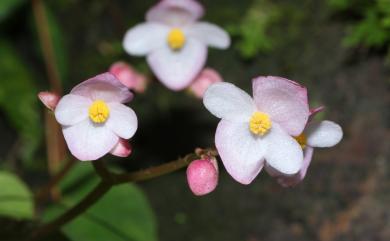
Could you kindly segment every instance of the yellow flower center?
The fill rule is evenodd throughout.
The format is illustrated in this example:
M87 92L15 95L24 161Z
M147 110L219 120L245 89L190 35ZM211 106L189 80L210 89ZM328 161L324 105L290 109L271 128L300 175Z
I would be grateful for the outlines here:
M255 112L250 119L249 124L250 131L254 134L263 136L264 135L268 132L272 125L272 123L269 117L266 113L260 112Z
M186 38L182 30L178 28L173 28L169 33L167 39L168 44L170 48L174 50L178 50L182 48L184 45L186 41Z
M108 119L109 115L109 108L105 102L101 100L95 100L89 108L89 118L95 123L99 123L97 124L103 123Z
M298 136L294 137L296 141L300 144L301 148L303 149L305 148L307 143L307 139L305 135L303 133Z

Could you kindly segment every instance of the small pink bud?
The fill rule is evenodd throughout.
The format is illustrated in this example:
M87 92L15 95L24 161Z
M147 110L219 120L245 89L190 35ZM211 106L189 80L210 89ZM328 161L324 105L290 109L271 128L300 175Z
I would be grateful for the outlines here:
M116 63L112 64L109 71L117 77L122 84L138 93L142 93L145 92L148 82L146 76L138 72L130 65L124 62L114 62Z
M216 187L218 183L218 167L215 158L210 159L195 160L188 166L187 171L187 181L190 188L194 195L200 196L205 195L213 191Z
M44 91L46 92L40 92L38 95L38 97L43 104L49 109L52 111L54 111L60 99L60 96L52 92Z
M112 155L120 157L128 157L132 152L132 148L130 144L127 140L121 138L118 142L116 146L115 145L111 152Z
M209 68L205 68L205 69L201 71L189 88L192 93L198 98L203 98L204 93L211 84L223 81L221 76L220 75L216 70Z

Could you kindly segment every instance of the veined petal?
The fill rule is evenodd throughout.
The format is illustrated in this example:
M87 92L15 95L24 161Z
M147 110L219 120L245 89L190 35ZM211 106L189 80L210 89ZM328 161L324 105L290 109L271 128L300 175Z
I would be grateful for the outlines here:
M214 24L213 24L206 22L198 22L188 27L188 34L198 39L204 43L205 44L209 46L217 48L224 49L228 48L230 45L230 38L228 34L225 30Z
M94 124L88 119L72 126L63 127L63 132L66 142L71 153L78 159L82 161L87 161L96 160L100 158L111 151L116 144L118 143L119 137L116 135L104 125L100 125Z
M263 160L266 146L264 141L262 138L253 136L249 130L248 123L232 122L225 120L221 120L217 128L215 139L216 148L227 171L235 180L243 184L247 184L251 183L261 170L264 162Z
M253 80L253 96L258 110L266 113L270 115L272 121L277 123L289 134L293 136L298 136L303 130L308 120L309 114L310 114L307 99L307 92L305 88L292 81L277 77L259 77Z
M231 121L248 122L251 116L256 110L256 108L252 98L244 91L240 89L234 85L230 83L224 82L216 83L210 86L207 90L204 95L203 102L205 106L211 113L217 117Z
M113 74L109 73L103 73L87 80L81 83L72 89L71 94L83 96L91 99L92 100L102 100L108 102L117 102L124 103L128 102L133 98L133 94L129 91L127 87L122 84Z
M146 20L152 22L158 22L173 26L185 25L191 22L193 22L202 17L204 13L204 10L202 6L199 2L192 0L162 0L148 11L146 15Z
M122 138L126 139L130 139L135 133L137 129L138 125L137 117L134 111L130 108L122 104L118 103L110 103L109 106L110 112L110 116L105 124L109 129Z
M284 174L290 175L295 174L302 168L303 164L303 152L301 147L294 138L289 135L277 124L273 123L271 130L268 132L264 138L264 142L266 143L266 148L265 157L266 161L271 167Z
M169 32L169 28L163 24L151 22L139 24L127 31L124 38L123 44L125 51L131 55L142 56L162 47L166 44L166 39Z
M69 94L64 96L60 100L55 110L55 116L57 121L62 125L73 125L78 123L88 118L88 109L92 102L91 100L85 97L77 95Z
M173 90L180 90L186 88L198 74L204 66L207 55L207 47L202 43L195 39L189 38L183 48L177 51L172 50L167 46L158 50L154 51L148 55L147 60L152 69L161 82L169 88Z
M343 136L343 132L341 127L337 124L331 121L329 121L325 120L325 121L318 122L314 121L308 124L308 125L304 132L307 138L307 143L309 146L316 147L331 147L339 143L341 140Z

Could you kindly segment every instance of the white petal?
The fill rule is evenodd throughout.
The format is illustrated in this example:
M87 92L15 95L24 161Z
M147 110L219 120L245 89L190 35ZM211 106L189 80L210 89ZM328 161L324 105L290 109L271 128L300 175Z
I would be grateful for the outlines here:
M275 123L274 122L271 130L265 137L265 141L267 145L265 156L266 161L271 167L284 174L290 175L298 172L302 168L303 164L303 152L301 147L296 140L286 133L280 126Z
M161 82L169 88L173 90L180 90L186 88L198 74L204 66L207 55L207 47L202 43L195 39L189 38L182 49L177 51L172 50L166 45L165 47L153 52L148 55L147 60L152 69Z
M110 113L109 117L106 123L105 123L109 129L122 138L126 139L130 139L135 133L137 129L138 125L137 117L134 111L130 108L122 104L116 103L110 103L109 105Z
M158 23L144 23L137 25L126 32L123 42L124 49L131 55L142 56L147 54L156 49L163 47L166 43L166 39L169 32L169 28L168 27Z
M116 135L104 125L99 125L93 124L89 119L82 122L72 126L64 127L63 132L65 139L69 149L74 156L78 159L82 161L95 160L100 158L112 150L114 146L118 143L119 137Z
M205 44L209 46L217 48L224 49L228 48L230 45L230 38L228 34L225 30L214 24L209 23L205 22L198 22L188 27L188 34L198 39L204 43Z
M309 146L316 147L331 147L339 143L341 140L343 136L343 132L341 127L337 124L333 122L324 120L326 121L316 122L312 121L314 122L309 123L304 132L305 132L307 139L307 143Z
M251 183L261 170L264 162L263 158L265 151L265 142L260 137L256 137L251 134L248 123L231 122L225 120L221 120L218 126L215 137L215 142L218 152L225 167L229 174L237 181L243 184L247 184Z
M244 91L234 85L230 83L224 82L219 83L215 83L209 87L204 95L203 102L205 106L211 113L217 117L231 121L235 121L248 122L251 116L256 110L256 108L253 99Z
M91 100L85 97L77 95L69 94L63 97L59 102L55 110L55 116L57 121L62 125L72 125L80 122L88 118L88 109L92 102Z

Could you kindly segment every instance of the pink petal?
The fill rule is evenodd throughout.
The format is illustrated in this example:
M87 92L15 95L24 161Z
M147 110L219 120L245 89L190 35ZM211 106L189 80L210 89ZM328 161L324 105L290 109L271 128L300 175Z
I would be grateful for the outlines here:
M204 95L203 102L206 108L216 117L231 121L245 122L248 123L251 116L256 110L256 108L252 98L244 91L240 89L231 83L223 82L212 84L208 89Z
M146 23L139 24L132 28L127 31L123 40L123 44L125 51L131 55L139 56L143 56L149 53L166 45L166 39L170 29L166 26L160 23L152 23L148 22Z
M71 153L78 159L82 161L87 161L96 160L100 158L110 152L119 141L119 137L116 135L104 125L98 125L94 124L88 119L72 126L63 127L63 132L66 142Z
M189 24L187 23L193 22L202 17L204 13L204 10L202 6L199 2L192 0L163 0L154 6L147 12L146 17L147 21L157 22L161 22L166 24L175 26Z
M190 87L190 91L198 98L202 99L204 94L209 86L212 84L224 81L222 79L222 78L218 72L213 69L209 68L205 68L204 70L200 72L200 73L193 82Z
M312 119L314 119L315 116L320 113L325 109L325 106L321 106L314 108L310 109L309 123Z
M309 108L307 100L307 92L305 88L292 81L282 78L269 76L271 77L259 77L253 80L253 93L255 102L257 106L258 110L269 114L272 121L278 123L289 134L293 136L299 135L303 130L308 120L309 114Z
M262 138L254 137L249 130L248 123L232 122L221 120L218 126L215 137L215 144L221 159L228 173L237 181L243 184L247 184L251 183L261 170L264 162L263 160L266 147L265 142Z
M40 100L49 110L54 111L61 97L57 94L52 92L44 91L46 92L40 92L38 95L38 97Z
M105 125L118 136L124 139L130 139L135 133L137 129L138 125L137 117L134 111L130 108L122 104L118 103L110 103L109 105L110 113L109 117Z
M301 146L297 142L294 138L289 135L279 126L274 122L271 129L264 137L264 142L266 142L266 151L264 155L266 162L273 168L282 173L289 175L295 174L302 168L303 164L303 154Z
M186 88L200 72L205 63L207 55L207 49L205 45L194 39L188 39L184 47L178 51L173 51L167 46L152 53L148 55L147 60L155 74L164 85L173 90L180 90Z
M268 165L265 166L266 171L273 177L275 177L280 185L284 187L292 187L297 185L298 184L305 178L307 171L312 159L314 149L311 147L307 146L304 151L304 154L303 165L299 172L297 174L293 175L286 175L280 172L279 172L270 166Z
M142 93L145 91L147 84L147 80L146 76L138 72L130 65L124 62L119 61L111 65L110 69L110 73L114 74L123 85L130 89L134 89L135 92Z
M210 160L195 160L188 166L187 171L187 181L190 188L193 193L198 196L202 196L210 193L215 190L218 183L218 171Z
M132 148L130 144L127 140L120 138L118 142L111 151L110 153L115 156L122 157L128 157L132 152Z
M78 95L68 94L63 97L59 102L55 110L55 116L57 121L62 125L73 125L78 123L88 118L88 109L93 102L89 99Z
M124 103L129 102L133 98L133 94L129 91L127 87L122 84L113 74L109 73L104 73L87 80L81 83L72 89L71 94L78 95L90 98L92 100L102 100L108 102L117 102Z
M191 25L188 29L188 34L191 36L196 38L201 41L205 44L209 46L217 48L224 49L228 48L230 45L230 38L228 34L225 30L214 24L213 24L206 22L198 22Z

